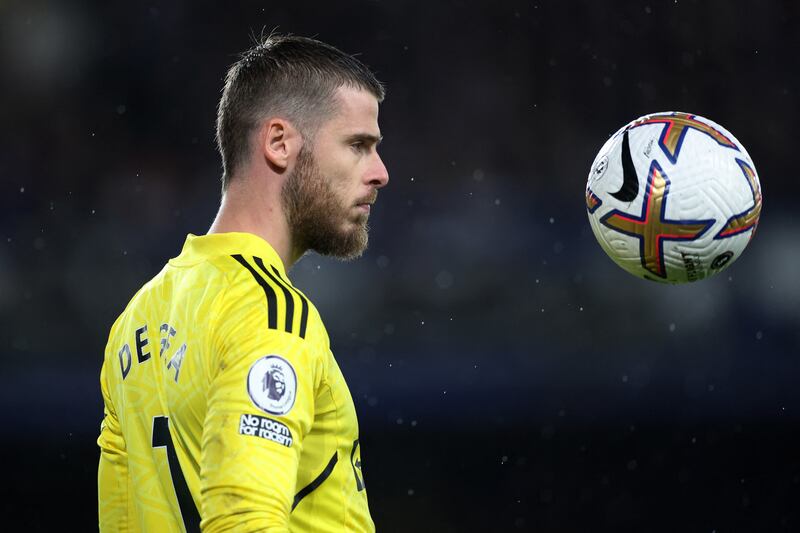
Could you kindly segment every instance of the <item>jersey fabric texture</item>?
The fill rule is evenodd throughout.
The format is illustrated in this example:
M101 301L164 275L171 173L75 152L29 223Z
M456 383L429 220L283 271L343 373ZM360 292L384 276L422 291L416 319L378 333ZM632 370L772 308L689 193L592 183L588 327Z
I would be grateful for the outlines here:
M101 373L101 386L105 407L98 443L101 449L98 477L100 531L278 531L309 532L373 531L362 474L357 420L352 397L331 351L328 335L315 307L288 280L281 260L272 247L259 237L244 232L189 236L179 257L170 260L163 270L136 294L111 329Z

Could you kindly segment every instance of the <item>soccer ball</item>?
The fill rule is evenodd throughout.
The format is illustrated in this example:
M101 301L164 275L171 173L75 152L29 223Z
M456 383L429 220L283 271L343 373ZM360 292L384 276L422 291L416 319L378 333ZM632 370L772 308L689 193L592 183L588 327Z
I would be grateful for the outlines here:
M754 164L746 150L731 133L712 121L699 116L680 112L666 112L643 116L624 126L606 142L592 164L586 190L586 207L593 232L601 246L614 262L631 274L649 280L674 284L701 280L728 268L742 253L755 232L762 206L761 188Z

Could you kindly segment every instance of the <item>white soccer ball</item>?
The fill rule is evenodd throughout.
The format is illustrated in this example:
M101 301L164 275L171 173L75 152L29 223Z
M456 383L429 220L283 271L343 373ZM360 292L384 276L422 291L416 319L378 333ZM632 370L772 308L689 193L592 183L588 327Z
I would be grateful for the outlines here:
M624 126L606 142L592 164L586 190L586 206L594 235L607 254L627 272L648 280L670 283L683 283L707 278L729 267L742 253L755 232L762 206L762 194L756 169L747 151L730 132L712 121L696 115L678 112L665 112L643 116Z

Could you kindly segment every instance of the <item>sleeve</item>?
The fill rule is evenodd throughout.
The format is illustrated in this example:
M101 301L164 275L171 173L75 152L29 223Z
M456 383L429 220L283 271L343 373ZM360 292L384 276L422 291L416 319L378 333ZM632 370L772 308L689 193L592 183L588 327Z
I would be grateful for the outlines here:
M104 416L101 426L101 432L97 442L101 451L98 472L98 502L99 528L101 532L112 531L124 532L129 530L127 507L128 507L128 460L125 442L122 434L120 425L110 397L107 380L106 367L104 362L101 372L101 387L104 403Z
M201 498L202 530L210 532L227 530L248 531L289 532L288 524L296 487L297 471L305 435L309 432L314 418L314 396L323 377L322 358L315 355L308 342L293 334L271 327L264 295L252 290L243 294L231 289L220 305L216 315L211 343L215 352L211 357L210 379L207 412L204 423L201 457Z

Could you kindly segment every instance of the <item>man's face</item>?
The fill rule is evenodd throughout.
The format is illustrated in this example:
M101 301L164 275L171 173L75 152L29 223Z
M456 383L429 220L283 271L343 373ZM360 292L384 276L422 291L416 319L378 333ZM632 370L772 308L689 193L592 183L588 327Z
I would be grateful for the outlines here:
M340 86L335 96L336 104L335 111L317 130L312 147L307 141L302 147L294 167L285 184L282 192L284 207L296 246L323 254L348 259L360 256L366 248L368 239L367 221L378 190L388 182L387 171L376 150L380 137L378 125L378 102L372 94L363 90Z

